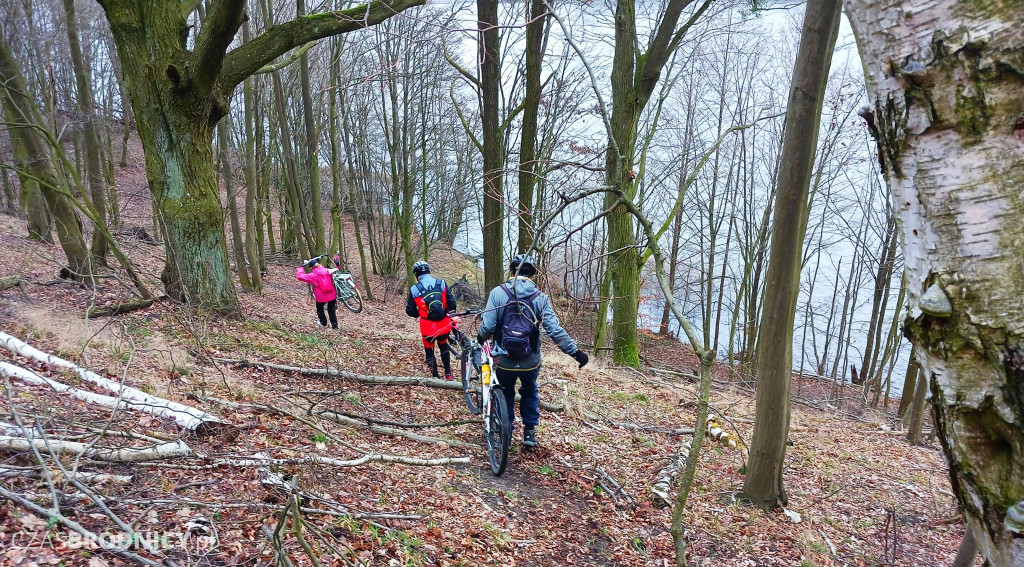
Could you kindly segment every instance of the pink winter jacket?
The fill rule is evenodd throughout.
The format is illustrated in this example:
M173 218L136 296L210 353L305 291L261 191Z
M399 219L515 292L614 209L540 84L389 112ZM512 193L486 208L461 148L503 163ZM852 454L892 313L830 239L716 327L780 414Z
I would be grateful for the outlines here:
M315 300L318 302L328 302L336 299L337 294L329 271L321 265L317 265L313 269L311 273L305 273L302 266L297 268L296 276L298 280L312 285Z

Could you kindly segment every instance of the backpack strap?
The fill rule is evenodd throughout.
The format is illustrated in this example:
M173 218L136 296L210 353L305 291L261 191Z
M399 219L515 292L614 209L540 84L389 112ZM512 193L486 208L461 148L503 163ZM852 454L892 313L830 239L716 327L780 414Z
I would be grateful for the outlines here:
M508 295L510 302L515 302L519 300L515 293L511 290L507 284L503 284L499 287Z
M423 286L422 282L417 282L416 286L415 287L419 290L420 296L421 297L425 296L426 291L425 286Z

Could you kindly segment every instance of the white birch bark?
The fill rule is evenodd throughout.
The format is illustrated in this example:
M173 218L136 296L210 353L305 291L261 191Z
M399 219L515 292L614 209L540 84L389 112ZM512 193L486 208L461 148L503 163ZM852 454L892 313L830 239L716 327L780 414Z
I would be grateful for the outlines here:
M182 441L167 442L148 447L108 448L94 447L86 443L59 440L29 439L21 437L0 436L0 449L12 451L30 452L33 446L39 451L44 453L51 450L57 454L80 455L97 460L112 462L138 462L173 458L190 457L194 455L190 448Z
M73 370L84 380L117 395L117 399L98 395L29 373L45 382L59 391L67 391L80 400L115 408L120 404L135 410L173 418L181 426L200 435L210 434L232 427L215 416L189 406L147 394L141 390L116 382L59 357L43 352L4 332L0 332L0 346L14 353L58 367ZM7 372L12 372L12 376L25 381L33 381L23 372L15 372L10 368L19 368L10 364Z
M940 439L950 466L951 478L981 553L994 567L1024 566L1024 369L1024 71L1024 9L1019 2L986 2L967 0L848 0L846 6L864 63L869 99L865 114L881 148L879 153L903 226L904 256L911 312L904 325L928 379Z

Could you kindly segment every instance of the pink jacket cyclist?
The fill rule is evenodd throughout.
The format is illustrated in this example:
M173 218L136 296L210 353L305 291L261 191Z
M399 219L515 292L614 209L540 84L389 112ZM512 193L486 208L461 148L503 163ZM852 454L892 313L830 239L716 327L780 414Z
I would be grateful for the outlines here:
M317 302L328 302L336 299L336 291L329 270L318 264L313 269L311 273L305 273L302 266L297 267L296 277L300 281L311 284L313 288L314 298Z
M330 272L315 260L306 261L305 266L313 268L310 273L305 273L303 266L297 267L296 276L297 280L311 284L315 301L319 323L320 327L327 327L328 317L332 328L338 329L336 314L336 301L337 295ZM328 309L325 317L324 307Z

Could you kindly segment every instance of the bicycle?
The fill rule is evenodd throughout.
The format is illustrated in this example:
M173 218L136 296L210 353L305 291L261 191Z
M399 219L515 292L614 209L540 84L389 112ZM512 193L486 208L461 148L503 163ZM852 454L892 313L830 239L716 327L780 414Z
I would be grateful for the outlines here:
M361 295L358 291L353 277L347 268L347 262L345 262L346 267L343 268L341 259L337 256L332 260L336 268L331 274L337 293L337 299L349 310L354 313L360 313L363 307ZM329 256L325 254L319 258L325 258Z
M461 317L469 315L478 315L479 311L469 310L461 313L452 314L452 337L460 362L460 372L465 401L470 412L476 415L484 414L484 432L487 443L489 461L492 472L495 476L501 476L506 469L511 441L511 418L504 397L504 391L492 372L493 360L489 341L485 341L482 345L466 336L458 327Z

